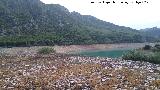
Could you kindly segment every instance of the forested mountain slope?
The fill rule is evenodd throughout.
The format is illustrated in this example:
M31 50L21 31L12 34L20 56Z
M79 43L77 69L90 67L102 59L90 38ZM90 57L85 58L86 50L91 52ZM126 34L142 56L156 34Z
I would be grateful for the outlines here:
M133 43L138 42L151 41L146 39L146 35L143 35L143 33L137 30L132 29L128 27L121 26L115 25L111 23L100 20L92 16L86 15L82 15L76 12L70 12L64 7L60 5L54 4L45 4L43 3L39 0L0 0L0 46L20 46L41 45L60 45L81 44L85 44L106 43Z
M160 28L154 27L152 28L148 28L140 30L143 32L148 36L154 36L156 38L160 38Z

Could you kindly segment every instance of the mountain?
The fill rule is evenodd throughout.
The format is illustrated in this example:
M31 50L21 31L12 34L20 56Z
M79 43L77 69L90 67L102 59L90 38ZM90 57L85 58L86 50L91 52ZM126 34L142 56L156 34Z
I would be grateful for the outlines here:
M95 17L87 15L82 15L76 12L71 12L66 8L60 5L56 4L45 4L40 1L41 0L0 0L0 46L20 46L41 45L60 45L81 44L94 44L99 43L97 44L106 43L129 43L142 42L146 41L146 36L143 35L142 32L128 27L120 26L107 22L100 20Z
M153 36L158 37L156 38L160 38L160 28L154 27L153 28L149 28L143 29L141 30L143 31L147 34Z
M150 37L154 38L155 41L156 39L158 43L160 40L160 28L154 27L152 28L148 28L139 30L143 33L144 33L145 36L150 38Z

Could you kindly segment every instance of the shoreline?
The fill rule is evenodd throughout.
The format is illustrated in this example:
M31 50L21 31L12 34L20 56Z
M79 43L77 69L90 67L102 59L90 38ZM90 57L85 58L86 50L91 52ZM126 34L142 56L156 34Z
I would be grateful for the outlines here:
M144 47L146 44L147 43L121 43L117 44L99 44L85 45L76 45L62 46L55 46L55 51L56 49L57 53L66 53L64 54L76 53L88 51L99 51L106 50L121 49L135 49ZM148 44L153 46L154 43L150 43Z
M18 47L6 48L2 48L0 49L1 53L14 54L36 54L39 49L45 47L54 48L56 51L56 53L67 54L71 54L80 52L91 51L97 51L106 50L121 49L128 49L126 48L133 49L141 48L143 47L147 44L152 45L153 47L154 43L120 43L118 44L100 44L84 45L77 45L61 46L56 46L58 45L52 46L40 46L24 47Z

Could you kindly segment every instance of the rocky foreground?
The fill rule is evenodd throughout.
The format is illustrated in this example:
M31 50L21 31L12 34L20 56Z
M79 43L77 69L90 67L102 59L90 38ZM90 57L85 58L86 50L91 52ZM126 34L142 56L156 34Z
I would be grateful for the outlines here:
M115 59L98 57L93 57L77 56L58 54L43 55L39 55L35 54L37 55L27 55L29 56L24 55L20 56L16 55L11 55L1 56L0 59L0 90L151 90L160 89L160 65L153 64L145 62L134 61L128 60Z

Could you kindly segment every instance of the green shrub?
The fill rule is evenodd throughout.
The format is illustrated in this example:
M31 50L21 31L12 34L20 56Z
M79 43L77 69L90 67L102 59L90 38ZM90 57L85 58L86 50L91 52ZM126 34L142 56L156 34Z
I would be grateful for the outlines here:
M47 54L54 53L56 51L52 48L46 47L44 47L38 50L39 55L40 54Z
M153 46L157 48L160 49L160 44L156 44L157 45Z
M160 44L156 44L152 50L154 51L152 52L160 52Z
M152 57L151 63L152 62L158 64L160 64L160 52L158 52L154 53L154 55Z
M148 45L146 45L142 48L145 50L149 50L153 47L149 45Z
M141 61L148 59L147 58L144 53L136 50L132 50L134 51L130 51L122 56L122 58L128 60Z
M154 52L146 52L135 50L131 51L129 51L129 52L124 54L122 57L123 59L127 60L140 61L144 61L157 64L160 64L160 52L152 53Z

